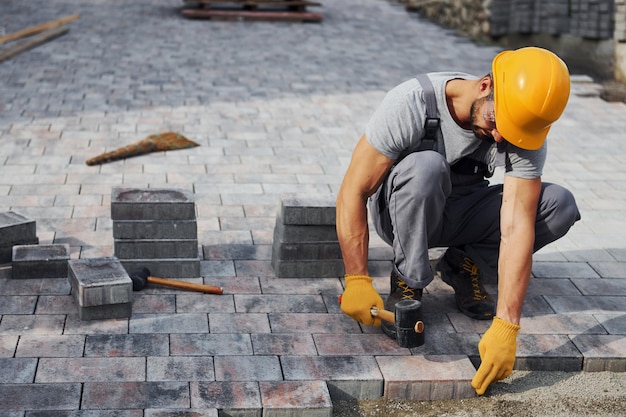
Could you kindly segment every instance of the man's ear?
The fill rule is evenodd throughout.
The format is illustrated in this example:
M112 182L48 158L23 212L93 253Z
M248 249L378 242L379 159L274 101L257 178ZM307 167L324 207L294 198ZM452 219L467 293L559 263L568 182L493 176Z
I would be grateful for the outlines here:
M492 86L493 86L493 79L488 75L485 76L479 80L478 87L478 96L479 98L486 97L490 94Z

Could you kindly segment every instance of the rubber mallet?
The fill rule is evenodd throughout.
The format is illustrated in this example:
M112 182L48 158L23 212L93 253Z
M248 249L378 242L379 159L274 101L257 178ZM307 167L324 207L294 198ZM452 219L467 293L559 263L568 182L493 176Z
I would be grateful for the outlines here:
M144 289L148 283L165 286L211 294L223 294L223 289L220 287L193 283L171 279L155 277L151 276L149 269L145 267L130 274L133 285L133 291L140 291Z

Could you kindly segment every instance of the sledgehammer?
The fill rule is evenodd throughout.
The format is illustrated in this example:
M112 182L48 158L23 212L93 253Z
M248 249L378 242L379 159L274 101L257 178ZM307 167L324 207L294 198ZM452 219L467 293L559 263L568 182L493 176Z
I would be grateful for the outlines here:
M420 346L425 343L424 334L424 324L422 318L421 302L417 300L407 299L398 302L395 307L396 311L395 314L390 311L373 307L370 310L370 314L374 317L378 317L383 320L395 324L396 328L396 339L398 346L402 347L411 348ZM341 295L338 302L341 304Z
M133 291L139 291L145 288L148 283L183 289L212 294L223 294L223 289L219 287L193 283L188 282L150 276L150 270L144 267L140 270L136 271L130 275L130 277L133 283Z

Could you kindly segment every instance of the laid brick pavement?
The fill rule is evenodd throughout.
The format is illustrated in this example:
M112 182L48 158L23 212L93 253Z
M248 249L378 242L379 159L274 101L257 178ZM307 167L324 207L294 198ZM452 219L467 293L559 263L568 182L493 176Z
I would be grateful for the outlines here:
M81 14L65 35L0 64L0 212L13 210L35 220L40 244L69 244L71 260L112 256L114 244L110 205L113 187L174 188L194 193L202 276L188 280L224 287L224 295L207 295L151 286L133 295L133 315L128 319L81 321L66 278L11 279L11 265L0 265L0 415L10 417L104 415L157 417L179 415L216 417L220 413L243 416L331 416L333 399L358 398L438 399L474 396L468 384L479 361L477 344L488 323L472 321L456 310L452 289L435 279L424 294L425 346L411 349L400 348L377 328L361 326L341 313L336 299L344 287L340 278L276 278L271 262L276 215L285 192L332 200L368 118L389 88L421 71L461 70L480 75L487 73L498 46L476 45L385 0L351 0L322 3L323 24L184 20L179 14L182 3L171 0L48 0L3 0L0 28L5 34L66 15ZM626 169L623 163L626 105L600 100L597 85L583 75L574 76L572 96L562 119L551 130L545 180L561 183L574 191L583 217L564 238L537 252L520 331L516 369L582 371L626 371ZM86 159L155 133L176 130L202 145L196 148L146 155L100 166L85 166ZM383 294L388 291L389 249L372 234L370 264L376 288ZM495 295L495 282L487 287Z

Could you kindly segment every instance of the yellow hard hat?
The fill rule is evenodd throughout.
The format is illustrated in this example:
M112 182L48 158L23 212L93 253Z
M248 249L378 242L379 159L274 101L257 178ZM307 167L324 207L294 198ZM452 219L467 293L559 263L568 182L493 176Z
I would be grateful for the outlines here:
M531 150L540 149L552 124L560 117L568 101L570 90L570 78L567 66L558 56L548 50L536 47L526 47L511 51L505 51L498 54L492 62L492 71L494 83L494 107L498 132L509 142L521 148Z

